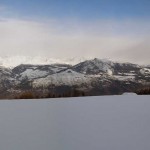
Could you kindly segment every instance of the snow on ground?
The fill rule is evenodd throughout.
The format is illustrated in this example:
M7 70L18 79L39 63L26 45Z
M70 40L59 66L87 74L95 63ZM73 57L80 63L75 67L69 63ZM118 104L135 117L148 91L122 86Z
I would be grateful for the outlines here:
M99 59L95 58L95 59L85 61L83 66L82 67L82 72L85 73L89 71L87 70L95 70L95 68L96 66L96 70L103 71L109 74L110 75L114 74L113 73L113 71L112 67L114 64L114 63L106 59ZM75 67L78 67L82 64L79 64Z
M33 85L35 87L44 86L53 85L51 84L60 85L78 85L83 83L87 83L89 81L90 83L91 78L83 74L79 73L76 72L70 69L66 69L68 70L59 73L50 75L45 78L42 78L34 80Z
M39 78L47 75L48 73L49 72L38 70L29 69L25 70L25 71L21 73L21 79L26 78L24 77L28 77L28 79L30 79Z
M133 96L138 94L131 92L126 92L121 95L126 95L124 96L128 95L132 95Z
M125 96L113 96L95 97L73 98L48 99L46 100L13 100L9 101L5 100L0 101L0 149L3 150L150 150L150 141L149 143L150 136L150 96L139 96L127 95Z
M144 75L146 74L150 75L150 69L146 68L144 68L140 70L140 73Z
M117 73L121 75L131 76L135 76L137 74L133 73Z
M131 76L124 76L118 75L114 75L113 77L119 80L125 81L129 81L135 79L135 76L129 75Z
M68 68L66 67L62 67L58 66L60 67L57 66L55 67L51 67L50 69L54 72L56 73L62 70Z

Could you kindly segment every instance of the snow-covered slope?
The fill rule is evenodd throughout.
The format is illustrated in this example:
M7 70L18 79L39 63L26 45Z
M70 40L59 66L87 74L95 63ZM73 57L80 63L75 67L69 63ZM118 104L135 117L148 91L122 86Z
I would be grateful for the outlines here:
M150 75L150 69L148 68L142 68L140 71L141 74L144 75Z
M70 65L59 64L55 64L53 65L20 65L16 67L12 70L15 75L16 73L16 77L20 80L25 79L23 78L28 78L29 80L39 78L45 77L49 75L54 74L58 72L68 68L69 66Z
M13 86L13 84L15 80L14 76L11 70L12 69L3 68L5 67L0 67L0 91L3 91L10 87L12 84Z
M131 75L133 76L127 75L128 76L115 75L114 75L113 77L118 80L121 81L134 81L135 77L136 76Z
M98 74L105 73L109 75L114 75L112 74L118 75L120 73L125 73L127 74L132 73L139 72L140 66L134 64L128 63L123 63L113 62L109 60L105 59L99 59L95 58L95 59L85 61L74 66L73 69L78 72L86 74Z
M29 79L39 78L44 76L48 75L48 72L39 70L27 69L27 70L21 73L21 79L23 79L27 77Z
M70 69L68 69L59 73L50 75L45 78L42 78L34 80L33 85L35 87L41 86L45 87L51 85L59 86L60 84L60 86L63 85L73 86L74 85L80 85L84 83L90 82L90 77L87 76L83 74L79 73L76 72Z
M113 74L113 70L112 65L113 67L114 63L108 60L104 59L100 60L102 59L98 59L96 58L92 60L88 60L80 63L74 66L73 69L79 72L86 74L94 74L92 73L97 74L102 73L106 73L110 75L112 75Z

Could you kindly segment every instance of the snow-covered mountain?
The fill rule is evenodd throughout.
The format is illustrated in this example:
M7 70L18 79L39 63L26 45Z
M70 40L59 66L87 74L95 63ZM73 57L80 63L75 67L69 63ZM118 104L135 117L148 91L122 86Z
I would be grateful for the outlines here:
M49 91L54 90L55 92L59 92L63 89L70 89L74 88L78 89L83 90L92 95L105 94L117 94L122 92L133 91L138 88L144 86L150 86L150 69L144 66L140 66L135 64L127 63L119 63L104 59L100 59L94 58L96 59L87 60L82 62L75 65L61 64L42 64L38 65L32 64L24 64L17 66L12 69L8 69L4 67L0 67L0 81L1 85L0 87L0 91L6 91L6 94L9 95L9 93L15 93L15 91L34 90L34 91L38 90L42 91L45 90ZM59 89L61 86L61 90Z
M13 68L19 65L23 64L38 65L43 65L58 64L69 64L74 65L85 60L85 58L77 58L61 59L56 59L48 57L44 57L38 56L34 57L30 56L7 56L5 57L0 57L0 66L2 66L8 68Z
M70 86L75 85L73 86L78 85L80 85L85 83L89 83L90 81L90 77L80 73L74 71L70 69L66 69L68 70L62 71L60 72L55 74L49 75L47 77L34 80L33 85L33 87L40 87L42 84L43 88L44 86L46 87L50 85L55 85L57 86L66 85Z
M80 63L74 66L73 69L81 73L88 74L102 74L104 73L110 75L116 75L125 74L125 72L127 76L127 73L130 74L130 75L134 73L139 73L139 69L141 68L143 68L138 65L129 63L123 63L113 62L109 60L103 59L98 59L96 58L92 60L88 60Z
M62 64L55 64L51 65L20 65L12 69L13 73L15 74L17 79L21 80L25 78L28 78L30 80L34 79L39 78L45 77L49 75L54 74L58 72L66 69L70 67L70 65Z
M14 74L13 74L11 69L3 68L5 67L0 67L0 95L4 94L2 93L13 86L11 85L14 85L15 79L15 78Z
M94 59L92 60L88 60L78 64L74 66L64 65L46 65L42 66L22 65L15 68L13 70L17 76L18 79L21 80L25 78L29 80L37 79L33 83L35 87L53 85L70 85L68 86L75 85L87 84L87 81L89 85L90 83L89 81L93 82L95 78L95 80L103 80L107 79L111 80L126 81L142 82L142 79L148 79L145 77L149 77L148 70L148 69L140 67L140 66L134 64L126 63L121 64L106 60Z
M73 69L81 73L86 74L94 74L92 73L97 74L102 73L106 73L110 75L112 75L114 70L113 69L114 63L108 60L103 59L101 60L96 58L92 60L87 60L78 64L73 67Z

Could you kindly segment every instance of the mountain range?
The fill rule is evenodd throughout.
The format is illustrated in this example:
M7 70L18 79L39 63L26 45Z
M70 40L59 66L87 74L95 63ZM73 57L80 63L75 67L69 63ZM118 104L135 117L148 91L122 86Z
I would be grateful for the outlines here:
M150 87L150 65L145 66L129 63L124 63L114 62L109 60L94 58L96 59L86 60L81 62L74 65L67 63L66 64L62 63L53 63L49 64L49 60L46 64L21 64L12 68L8 67L0 66L0 98L13 98L21 93L27 91L31 91L37 95L45 95L48 93L52 93L56 95L64 95L69 92L74 90L81 91L86 95L104 95L117 94L121 94L125 92L133 92L143 87Z

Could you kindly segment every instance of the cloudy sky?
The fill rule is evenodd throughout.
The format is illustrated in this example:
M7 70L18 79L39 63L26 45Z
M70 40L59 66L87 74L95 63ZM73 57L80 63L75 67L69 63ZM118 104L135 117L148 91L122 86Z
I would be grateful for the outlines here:
M94 58L94 57L101 58L106 58L118 61L128 61L141 64L150 64L149 58L150 54L150 0L85 0L15 0L0 0L0 56L13 56L17 55L30 56L41 56L60 59L77 57Z

